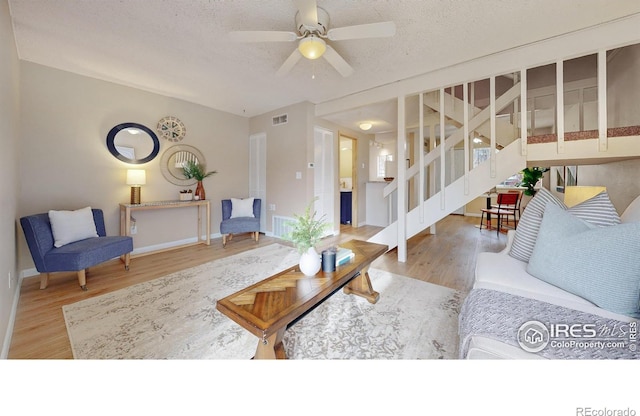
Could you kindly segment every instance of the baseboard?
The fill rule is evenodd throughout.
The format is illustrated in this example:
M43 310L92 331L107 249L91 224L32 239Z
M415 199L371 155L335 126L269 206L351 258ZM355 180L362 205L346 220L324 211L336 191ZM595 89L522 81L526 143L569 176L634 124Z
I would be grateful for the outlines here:
M15 322L19 300L20 294L20 289L22 285L22 279L20 276L13 294L13 299L12 306L8 322L3 344L1 353L0 354L0 359L7 359L11 343Z

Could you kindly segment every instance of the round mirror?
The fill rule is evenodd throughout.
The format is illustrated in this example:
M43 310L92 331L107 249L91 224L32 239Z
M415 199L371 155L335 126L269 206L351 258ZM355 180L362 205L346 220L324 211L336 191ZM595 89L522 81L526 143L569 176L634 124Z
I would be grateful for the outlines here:
M155 133L145 126L137 123L122 123L112 128L107 135L107 146L111 154L123 162L134 164L140 164L148 162L155 158L159 152L160 143Z
M192 161L198 164L206 165L206 163L203 155L199 150L194 147L186 145L176 145L167 149L163 154L161 158L160 165L161 171L164 177L171 183L182 186L189 186L194 184L197 182L195 178L186 179L184 175L183 168L185 162Z

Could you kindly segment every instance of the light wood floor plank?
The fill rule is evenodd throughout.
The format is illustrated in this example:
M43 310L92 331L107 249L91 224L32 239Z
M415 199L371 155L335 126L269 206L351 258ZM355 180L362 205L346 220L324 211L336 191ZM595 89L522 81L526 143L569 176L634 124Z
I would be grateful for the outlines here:
M24 278L8 359L66 359L73 358L62 311L62 306L154 279L181 270L276 242L281 244L290 245L282 240L263 236L258 243L251 239L250 234L236 236L223 249L221 239L212 240L211 246L199 245L133 258L129 272L125 271L122 262L111 261L90 269L87 275L88 291L84 292L79 288L75 272L53 274L47 289L39 290L39 276ZM500 251L506 243L506 236L484 230L480 231L474 226L480 222L477 218L452 215L437 223L437 233L433 235L426 231L412 238L408 244L408 259L406 263L398 263L396 249L392 250L377 260L372 267L467 292L471 288L476 256L481 251ZM368 226L358 227L342 226L340 235L323 239L319 249L354 238L367 239L379 231L379 227Z

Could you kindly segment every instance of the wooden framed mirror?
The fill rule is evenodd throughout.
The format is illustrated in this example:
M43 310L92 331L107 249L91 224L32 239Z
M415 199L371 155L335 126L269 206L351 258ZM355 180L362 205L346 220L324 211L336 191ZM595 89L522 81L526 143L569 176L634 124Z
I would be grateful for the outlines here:
M193 185L197 182L195 178L186 179L183 172L183 164L188 161L192 161L199 164L206 165L206 162L203 154L195 147L187 145L175 145L166 150L161 157L160 162L161 171L164 177L171 183L182 186L188 186Z

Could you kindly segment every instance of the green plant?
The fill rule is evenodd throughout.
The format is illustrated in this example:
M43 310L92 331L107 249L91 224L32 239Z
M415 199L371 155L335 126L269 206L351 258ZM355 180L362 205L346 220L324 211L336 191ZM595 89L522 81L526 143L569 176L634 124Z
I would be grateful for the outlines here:
M204 166L197 163L193 161L187 161L183 166L183 172L184 176L188 179L194 178L198 181L202 181L203 179L218 172L215 171L206 172Z
M306 252L309 248L314 247L322 237L329 224L324 222L325 216L323 215L320 219L315 219L317 212L313 210L313 205L317 197L306 207L304 215L294 214L295 221L290 221L286 224L291 227L291 231L285 236L286 240L291 241L301 254Z
M549 168L531 167L533 168L525 168L522 172L523 176L522 181L519 186L527 187L523 194L530 196L534 196L537 191L533 188L542 177L545 172L549 171Z

